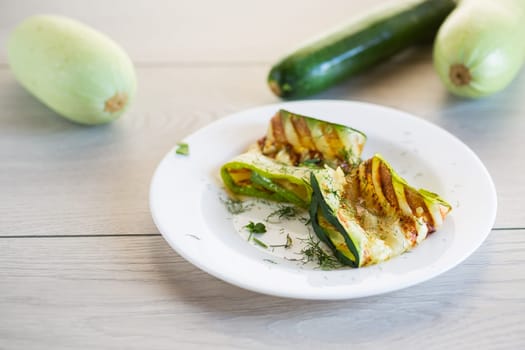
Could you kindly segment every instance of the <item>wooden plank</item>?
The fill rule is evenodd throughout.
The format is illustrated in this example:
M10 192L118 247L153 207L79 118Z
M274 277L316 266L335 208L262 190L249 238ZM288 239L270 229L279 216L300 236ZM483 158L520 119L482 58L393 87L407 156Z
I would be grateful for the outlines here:
M113 124L92 128L75 125L60 118L24 91L16 82L8 70L0 68L0 159L2 163L0 174L0 235L90 234L103 233L123 234L157 232L150 218L148 203L149 182L156 166L164 154L181 138L214 120L233 112L257 105L279 102L268 90L264 82L266 67L257 65L241 67L143 67L138 70L140 89L136 101L129 113ZM479 101L463 101L449 98L432 72L428 52L402 58L316 97L359 100L393 106L418 115L443 127L461 139L478 154L493 176L498 190L499 210L496 227L524 227L525 184L521 179L525 164L521 161L525 146L521 141L525 128L525 107L519 100L525 91L525 74L521 75L507 92Z
M239 0L227 0L218 2L205 0L183 1L158 0L154 1L141 0L132 2L122 0L112 1L110 5L104 0L91 0L88 7L66 0L56 0L43 2L36 0L18 0L3 4L0 13L0 47L4 47L9 33L18 23L28 16L41 13L61 14L77 19L107 34L124 47L136 62L273 62L299 43L326 30L349 20L373 7L392 0L371 0L364 2L337 0L306 2L299 0L290 0L285 4L277 0L250 2ZM6 62L6 52L0 49L0 62Z
M201 349L214 348L287 349L297 345L306 349L328 348L334 349L351 344L363 349L392 348L457 349L472 348L495 349L517 349L525 346L525 326L523 322L525 277L525 230L506 230L493 232L477 252L456 268L428 282L403 290L384 295L354 300L331 302L290 300L256 294L222 282L193 267L171 250L161 237L117 237L0 239L0 316L0 349L70 349L74 348L125 349Z
M0 174L0 235L80 234L99 233L155 233L156 229L150 217L148 202L149 183L157 164L175 143L191 132L222 116L251 106L254 96L261 96L258 103L267 103L274 100L263 84L251 84L250 81L263 81L263 69L245 68L211 68L156 69L148 68L139 70L140 92L135 104L129 114L113 124L92 128L77 125L60 118L25 92L5 69L0 69L0 159L2 163ZM236 78L230 79L232 73Z

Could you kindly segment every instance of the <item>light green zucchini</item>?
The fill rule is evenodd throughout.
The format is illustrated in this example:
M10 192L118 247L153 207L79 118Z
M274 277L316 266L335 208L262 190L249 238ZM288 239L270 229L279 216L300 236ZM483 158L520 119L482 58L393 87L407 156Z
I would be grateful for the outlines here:
M84 124L100 124L115 120L127 109L134 97L137 83L133 64L123 49L105 35L75 20L60 16L38 15L27 19L17 26L11 34L8 43L8 54L9 64L16 78L31 94L60 115L73 121Z
M493 94L504 89L516 76L525 62L525 0L463 0L445 21L439 31L435 41L433 55L435 68L439 76L448 90L456 95L464 97L477 98Z

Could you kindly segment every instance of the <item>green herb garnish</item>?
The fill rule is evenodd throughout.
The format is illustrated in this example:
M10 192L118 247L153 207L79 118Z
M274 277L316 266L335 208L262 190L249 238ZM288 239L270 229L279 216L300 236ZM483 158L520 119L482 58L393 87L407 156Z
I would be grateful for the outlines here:
M286 237L286 242L285 244L275 245L271 245L269 246L273 248L278 247L285 247L283 248L288 249L292 246L293 242L292 239L288 233Z
M311 218L307 217L301 217L300 216L299 221L302 223L306 226L310 224L311 222Z
M271 219L277 217L278 221L282 219L286 219L288 220L293 218L297 216L298 213L296 208L292 206L282 206L277 210L268 215L265 221L270 222Z
M253 237L253 241L260 246L266 249L268 248L268 245L261 241L255 237Z
M321 164L322 160L317 158L310 158L312 159L307 159L300 163L301 166L315 167L319 167Z
M270 259L264 259L262 260L270 263L272 264L276 264L278 263Z
M230 198L226 199L221 198L220 200L224 203L229 213L233 214L233 215L242 213L250 209L253 205L254 204L246 204L245 202L235 199Z
M347 162L350 167L352 167L358 165L361 161L360 157L356 157L350 148L344 148L340 150L339 154L342 159Z
M177 154L187 156L189 155L189 145L186 143L181 142L177 143L177 147L178 146L175 152Z
M342 267L342 264L333 256L324 251L320 245L320 241L314 240L313 236L309 235L307 239L303 239L304 242L306 242L306 247L302 249L300 253L303 255L303 263L314 262L318 265L320 269L325 270L331 270L336 269Z
M248 225L244 226L250 233L264 233L266 232L266 228L264 224L260 222L256 223L250 221Z

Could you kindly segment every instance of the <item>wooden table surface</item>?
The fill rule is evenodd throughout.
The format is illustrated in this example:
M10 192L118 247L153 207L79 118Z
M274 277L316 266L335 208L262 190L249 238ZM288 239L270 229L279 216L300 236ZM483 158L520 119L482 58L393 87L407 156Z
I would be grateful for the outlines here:
M88 2L21 0L1 3L0 21L0 349L316 349L321 348L400 349L525 349L525 184L523 180L525 145L525 70L504 92L476 101L458 99L447 94L432 67L431 46L406 53L314 98L364 101L391 106L414 114L451 132L475 151L491 173L497 188L498 212L495 226L481 248L456 268L425 283L389 294L346 301L307 301L278 298L247 291L216 279L188 263L168 246L154 225L147 205L151 175L163 155L180 139L219 118L253 106L278 102L264 83L271 64L298 43L383 1L283 1L271 0L252 2L238 0L208 1L112 1L92 0ZM9 31L24 17L38 13L57 13L74 17L110 35L126 49L137 66L139 92L129 113L110 125L86 128L64 120L30 96L15 80L6 62L6 41Z

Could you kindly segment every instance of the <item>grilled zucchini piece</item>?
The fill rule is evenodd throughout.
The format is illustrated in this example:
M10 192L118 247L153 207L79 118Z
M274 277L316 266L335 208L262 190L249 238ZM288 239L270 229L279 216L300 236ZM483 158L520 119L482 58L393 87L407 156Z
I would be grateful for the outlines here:
M442 224L444 218L451 211L451 206L436 194L423 189L417 190L412 187L394 171L390 165L378 154L353 168L347 176L339 169L328 169L324 172L311 175L311 184L313 191L313 197L310 208L310 215L314 230L319 238L329 246L340 261L347 265L358 267L375 264L399 255L415 246Z
M309 183L310 171L325 171L322 169L317 169L306 167L298 167L279 163L272 159L262 154L258 148L253 148L251 151L241 154L223 165L221 169L221 177L226 187L235 194L263 198L280 202L286 202L291 203L303 208L307 208L311 199L311 187Z
M280 109L270 121L266 136L259 141L261 153L282 163L296 166L311 165L322 167L326 165L333 168L340 167L345 171L349 171L352 166L358 163L366 140L366 135L359 131L349 127L312 118Z
M279 110L270 121L267 134L256 143L245 153L240 155L223 165L221 169L221 176L224 183L229 190L235 194L257 197L282 202L288 202L307 209L311 199L310 172L323 172L326 166L339 167L348 171L360 161L360 157L366 138L363 133L351 128L292 113L284 110Z

